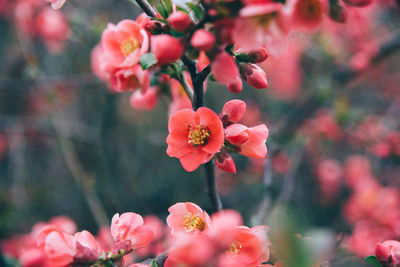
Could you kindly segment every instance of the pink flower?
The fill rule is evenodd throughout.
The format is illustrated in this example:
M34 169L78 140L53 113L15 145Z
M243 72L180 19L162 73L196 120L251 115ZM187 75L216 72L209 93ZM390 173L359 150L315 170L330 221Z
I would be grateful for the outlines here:
M101 42L105 56L105 60L107 64L116 67L126 67L138 64L141 55L148 52L149 46L149 39L146 32L137 22L130 20L124 20L115 25L110 23L103 32Z
M208 31L203 29L198 29L200 30L196 30L191 39L190 44L196 49L200 51L209 51L214 48L216 41L216 39L214 35Z
M283 6L281 3L270 1L246 1L246 5L240 10L240 16L237 20L236 18L232 36L234 43L239 47L249 51L262 47L266 47L270 50L277 50L278 46L282 46L281 43L273 43L284 38L280 24L286 24L284 23L280 23L279 19L282 17L281 13ZM259 20L260 16L264 19Z
M289 9L288 14L290 17L291 27L297 30L311 31L317 28L322 22L324 14L326 8L325 5L324 0L294 0L288 3Z
M129 248L136 249L144 246L150 242L153 236L152 230L142 225L144 224L143 219L140 215L132 212L128 212L120 215L118 213L113 216L111 224L111 234L116 243L127 241L131 242L130 243Z
M182 11L175 11L168 16L168 22L172 28L173 29L179 32L184 32L191 28L194 25L188 14Z
M243 224L242 216L236 211L232 210L223 210L213 214L211 218L212 223L208 231L208 233L220 249L224 250L228 249L231 244L234 240L234 238L237 232L237 228Z
M75 233L74 238L76 242L76 251L74 256L74 260L75 262L84 263L89 263L93 262L97 260L101 253L100 245L98 243L94 237L91 233L85 230L77 233Z
M39 235L37 239L37 245L44 250L44 252L51 263L55 266L66 266L72 263L76 250L76 242L73 236L64 232L60 229L54 226L48 225L43 228Z
M62 7L65 4L66 0L48 0L46 1L51 3L51 7L54 9L58 9Z
M131 96L130 101L130 105L134 108L140 110L150 110L154 109L155 105L157 104L158 96L158 91L155 87L151 87L146 90L147 91L139 90L135 91Z
M384 266L392 266L394 267L399 265L400 263L400 242L393 240L387 240L382 243L378 243L376 247L376 252L375 252L377 259L379 262L388 264Z
M206 235L190 235L181 233L175 241L173 246L170 251L166 262L164 266L167 267L194 266L203 266L211 261L214 253L213 243L211 239Z
M239 153L245 156L256 158L264 158L267 153L267 148L265 144L267 138L269 134L268 128L264 124L249 128L243 125L239 124L232 124L226 128L225 132L226 136L226 139L234 145L238 146L240 149Z
M254 266L259 266L263 262L268 260L269 256L268 242L267 237L266 228L263 226L259 226L250 228L243 226L239 226L236 228L236 232L234 236L234 240L231 244L227 251L227 255L222 256L225 257L229 257L233 258L234 262L238 262L245 266L249 265Z
M195 233L199 233L207 230L210 224L210 219L209 215L198 206L193 203L188 202L184 203L177 203L170 207L168 210L170 213L167 219L167 224L171 228L173 235L180 232Z
M163 34L156 36L152 36L151 41L151 50L154 54L159 64L163 64L170 63L174 62L182 57L184 50L183 46L180 41L176 38L170 35Z
M150 83L150 76L148 70L143 70L140 65L136 65L130 67L114 68L110 73L110 82L113 88L116 92L120 92L128 90L133 90L141 88L141 89L146 90Z
M237 93L242 90L242 82L240 77L239 70L233 57L223 50L222 52L218 53L214 59L211 64L211 69L214 76L216 80L222 84L226 85L231 92Z
M59 52L63 49L65 41L68 37L70 31L69 26L63 14L57 11L53 10L49 8L44 8L37 16L35 21L36 27L37 32L51 52Z
M168 143L167 154L171 157L175 157L179 159L184 169L188 171L193 171L199 167L199 165L209 161L215 153L219 151L224 141L224 134L222 124L217 115L212 110L202 107L195 111L188 109L184 109L177 112L172 115L168 123L169 134L167 138L167 145Z

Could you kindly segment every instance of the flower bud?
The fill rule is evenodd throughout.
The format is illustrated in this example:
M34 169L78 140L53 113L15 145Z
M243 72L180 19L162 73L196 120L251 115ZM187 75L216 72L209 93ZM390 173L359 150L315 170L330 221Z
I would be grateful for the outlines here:
M376 249L376 256L377 260L381 263L388 264L384 266L398 266L400 263L400 242L393 240L387 240L382 243L378 243Z
M240 69L241 73L248 84L256 88L257 89L262 89L266 88L268 84L266 74L259 66L253 64L249 64L245 63L240 66Z
M239 49L236 54L236 59L242 62L255 63L260 63L264 61L269 57L268 53L266 49L262 47L261 47L257 49L249 52L241 52Z
M216 166L220 169L229 173L236 173L236 169L235 164L231 156L225 151L216 154L215 161Z
M150 20L146 22L144 27L150 34L154 35L158 35L162 33L163 31L163 26L160 22L152 20Z
M245 142L249 139L249 128L241 124L232 124L225 129L225 138L231 143L235 145L239 145Z
M215 36L211 33L210 32L203 29L198 29L193 35L191 39L190 44L196 49L200 51L202 50L204 51L208 51L214 48L216 40Z
M183 46L180 41L176 38L166 34L151 37L151 49L153 53L154 53L159 64L171 63L177 60L183 56L184 50Z
M239 122L242 118L245 112L246 108L246 104L244 101L235 99L234 100L228 101L224 106L219 116L225 126L230 123L235 123Z
M194 25L193 22L188 15L188 14L182 11L176 11L172 13L171 13L168 18L168 23L170 24L171 28L179 32L184 32L188 30Z

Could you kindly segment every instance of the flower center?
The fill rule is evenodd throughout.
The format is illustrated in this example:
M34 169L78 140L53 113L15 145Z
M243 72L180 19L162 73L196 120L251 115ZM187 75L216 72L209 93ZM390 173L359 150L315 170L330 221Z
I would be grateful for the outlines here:
M195 127L195 128L190 125L188 127L189 134L188 135L188 139L189 137L188 143L193 145L195 147L202 145L206 145L208 142L211 135L211 132L207 126L199 125Z
M227 252L228 255L231 256L235 256L239 254L242 247L243 246L239 243L235 241L236 242L231 243L231 244Z
M183 217L183 224L185 231L190 232L195 231L196 229L200 231L203 231L205 227L205 223L200 217L193 214L193 213L189 213Z
M139 45L138 40L134 38L132 36L130 37L124 41L122 43L120 47L121 51L124 55L126 57L129 55L139 47Z

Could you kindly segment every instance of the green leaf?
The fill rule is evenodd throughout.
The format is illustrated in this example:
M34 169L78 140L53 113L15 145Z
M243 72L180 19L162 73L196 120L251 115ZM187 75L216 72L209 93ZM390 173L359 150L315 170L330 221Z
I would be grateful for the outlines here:
M162 17L167 18L169 14L168 13L166 8L162 2L161 0L160 1L156 1L155 6L156 9Z
M162 0L166 10L168 13L168 15L172 13L173 9L172 1L170 0Z
M145 53L147 54L143 54L140 59L140 63L142 67L143 70L145 70L154 65L158 62L157 61L154 54L152 53Z
M382 267L380 263L378 261L376 257L377 256L372 255L370 256L365 257L365 261L372 265L372 266L377 267Z
M200 6L192 3L187 3L187 4L189 7L194 13L196 17L196 18L200 20L201 19L203 15L203 11Z
M153 17L149 19L156 21L166 24L167 24L167 20L165 19Z
M150 264L151 267L158 267L156 260L154 259Z

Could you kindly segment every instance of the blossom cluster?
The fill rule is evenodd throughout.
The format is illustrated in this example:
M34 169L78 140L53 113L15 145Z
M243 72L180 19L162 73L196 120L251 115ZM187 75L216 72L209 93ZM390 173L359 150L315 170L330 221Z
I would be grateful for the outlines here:
M17 259L23 267L34 266L50 266L59 267L83 265L102 266L127 264L131 267L151 266L143 263L134 263L138 258L161 253L163 249L168 250L168 255L164 266L191 266L195 267L208 266L259 266L269 259L269 244L266 226L258 226L251 228L244 226L241 216L233 210L224 210L210 216L194 203L188 202L184 203L178 203L170 207L167 219L168 232L158 218L153 216L147 216L143 219L140 215L132 212L113 215L110 228L102 227L97 237L86 231L77 232L75 223L67 217L61 216L55 217L46 223L39 223L34 226L31 233L1 241L2 252L7 256Z

